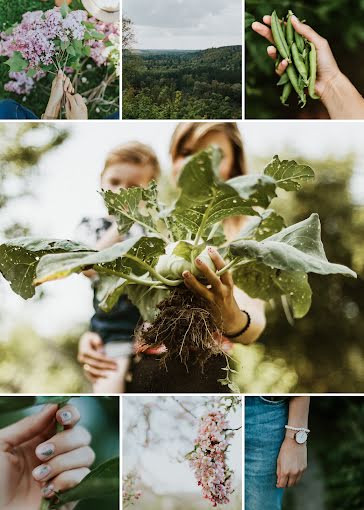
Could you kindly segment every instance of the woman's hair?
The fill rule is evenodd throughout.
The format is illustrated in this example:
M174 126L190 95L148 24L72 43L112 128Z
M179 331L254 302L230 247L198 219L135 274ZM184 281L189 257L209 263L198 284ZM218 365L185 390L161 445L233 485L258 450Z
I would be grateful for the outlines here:
M215 132L225 134L232 145L234 157L233 166L230 178L245 174L247 173L246 166L245 153L241 134L235 122L180 122L172 135L170 146L170 152L173 162L182 154L182 150L186 142L189 141L194 145L207 134Z
M101 176L102 177L108 169L110 167L122 163L130 163L142 166L150 165L153 170L153 176L155 179L159 177L160 173L160 165L156 154L150 146L136 141L132 141L121 145L113 149L108 153Z

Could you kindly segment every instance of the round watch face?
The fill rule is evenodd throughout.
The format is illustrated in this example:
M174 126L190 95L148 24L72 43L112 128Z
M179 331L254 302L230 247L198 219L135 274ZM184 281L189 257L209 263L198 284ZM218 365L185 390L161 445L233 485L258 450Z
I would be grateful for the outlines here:
M308 435L307 434L305 431L298 431L295 436L296 442L299 444L304 444L307 440Z

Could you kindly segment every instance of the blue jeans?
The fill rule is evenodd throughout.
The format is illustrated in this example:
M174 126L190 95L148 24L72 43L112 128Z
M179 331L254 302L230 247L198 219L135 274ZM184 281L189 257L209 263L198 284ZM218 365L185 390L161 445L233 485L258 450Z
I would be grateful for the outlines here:
M288 417L288 399L272 401L264 397L245 397L245 510L282 510L283 489L276 488L277 477L276 472L279 451L285 436L285 427Z
M0 119L13 119L20 120L31 119L33 120L38 118L32 111L22 105L11 99L0 100ZM108 119L119 119L119 113L118 111L112 114L106 118Z

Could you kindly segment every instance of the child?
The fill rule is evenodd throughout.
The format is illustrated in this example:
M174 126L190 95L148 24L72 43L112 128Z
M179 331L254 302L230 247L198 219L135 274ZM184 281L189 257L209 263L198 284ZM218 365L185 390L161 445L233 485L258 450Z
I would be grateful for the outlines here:
M122 393L124 389L124 381L132 349L132 341L135 328L140 318L139 311L123 294L113 309L108 314L98 307L96 293L99 277L95 271L86 271L85 274L93 281L95 313L91 320L90 330L83 334L80 340L78 358L79 362L83 364L86 376L93 384L94 393ZM101 186L103 190L110 190L116 193L120 190L136 186L146 187L152 179L157 179L160 171L158 160L154 152L149 146L136 142L131 142L117 147L108 154L101 177ZM117 225L112 217L98 219L96 223L87 218L83 219L82 225L88 232L88 237L93 233L96 243L96 248L102 250L124 239L118 234ZM123 238L140 233L140 227L134 225L130 232Z

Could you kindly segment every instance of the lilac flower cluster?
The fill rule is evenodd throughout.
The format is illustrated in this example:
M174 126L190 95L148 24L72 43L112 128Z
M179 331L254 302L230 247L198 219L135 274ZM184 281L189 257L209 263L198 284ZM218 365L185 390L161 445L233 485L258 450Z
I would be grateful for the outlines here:
M0 47L0 55L11 57L14 52L18 51L28 63L30 68L38 68L43 65L47 66L53 64L58 50L55 41L59 40L63 42L77 40L83 40L86 30L83 22L87 20L87 12L82 10L70 11L64 19L58 7L56 7L45 12L41 11L36 11L28 12L23 15L21 23L15 26L11 34L0 33L1 42Z
M228 447L227 434L228 422L221 411L214 410L202 417L198 435L195 444L195 450L188 455L190 465L194 471L198 484L202 489L202 493L204 498L212 502L214 507L220 504L225 504L229 503L229 496L233 491L231 481L232 471L227 467L226 452Z
M91 40L86 43L91 47L91 57L98 67L99 66L106 65L108 60L108 54L105 50L105 41L113 41L113 36L120 36L120 29L119 24L115 23L106 23L99 21L92 17L89 21L95 24L95 28L97 31L105 34L105 40Z
M16 94L25 96L29 95L37 81L44 77L46 73L42 71L38 71L34 77L29 77L26 72L22 71L22 72L10 72L8 77L12 79L4 85L4 89L9 92L12 92Z

